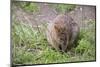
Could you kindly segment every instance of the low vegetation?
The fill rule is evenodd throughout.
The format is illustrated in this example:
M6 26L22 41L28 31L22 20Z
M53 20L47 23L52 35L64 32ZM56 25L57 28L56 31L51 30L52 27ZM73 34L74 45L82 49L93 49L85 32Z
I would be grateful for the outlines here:
M81 29L78 42L78 46L73 48L69 51L66 53L62 53L52 49L49 45L46 38L45 33L46 25L43 24L41 25L37 28L33 27L30 25L24 23L20 23L16 21L13 22L12 23L12 44L13 50L12 48L13 59L13 63L16 64L38 64L55 63L69 62L84 61L91 61L95 60L95 23L94 21L90 21L88 22L89 24L88 29L87 27L84 31L84 29ZM39 27L39 31L38 29Z
M14 1L16 2L12 4L16 4L14 5L18 6L22 9L27 12L34 13L40 12L39 11L39 7L37 3L27 2L22 2Z
M58 13L66 13L67 11L67 13L75 9L76 5L74 4L53 4L55 5L50 5L51 7L55 9Z

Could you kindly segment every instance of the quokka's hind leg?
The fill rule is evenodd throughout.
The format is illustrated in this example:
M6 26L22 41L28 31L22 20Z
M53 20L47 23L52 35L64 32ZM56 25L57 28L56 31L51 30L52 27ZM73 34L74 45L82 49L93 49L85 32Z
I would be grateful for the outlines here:
M72 34L71 41L71 45L75 47L76 45L77 47L77 43L79 34L79 27L77 23L72 23Z

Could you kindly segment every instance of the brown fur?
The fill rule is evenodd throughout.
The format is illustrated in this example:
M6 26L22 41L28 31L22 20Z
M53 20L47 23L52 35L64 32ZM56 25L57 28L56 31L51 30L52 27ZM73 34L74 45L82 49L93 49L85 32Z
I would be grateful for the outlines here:
M52 46L53 47L57 50L61 51L65 51L64 52L68 49L71 48L74 43L74 42L76 39L78 35L79 29L78 25L76 24L70 16L62 15L58 15L53 21L53 22L48 24L47 30L46 35L47 33L47 39L48 41Z

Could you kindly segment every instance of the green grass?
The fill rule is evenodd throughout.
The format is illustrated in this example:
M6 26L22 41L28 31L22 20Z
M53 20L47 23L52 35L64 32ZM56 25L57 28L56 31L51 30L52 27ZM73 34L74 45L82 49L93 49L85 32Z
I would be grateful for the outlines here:
M39 7L37 3L27 2L16 2L12 4L15 4L19 7L23 9L24 11L28 12L32 12L36 13L39 12Z
M30 25L24 23L20 23L16 21L12 22L12 33L11 31L12 37L12 44L13 50L12 48L13 60L13 64L38 64L55 63L69 62L82 61L90 61L95 60L95 22L91 21L87 22L89 23L87 30L81 29L79 38L78 42L78 46L76 48L72 48L71 50L66 53L62 53L52 49L48 44L45 34L46 26L47 25L43 24L39 26L39 30L35 27L33 27Z
M62 13L69 12L75 9L76 5L72 4L53 4L55 5L50 4L49 6L55 9L58 13Z
M29 3L29 5L26 5L22 7L27 11L32 12L38 12L39 10L39 8L37 4L35 3Z

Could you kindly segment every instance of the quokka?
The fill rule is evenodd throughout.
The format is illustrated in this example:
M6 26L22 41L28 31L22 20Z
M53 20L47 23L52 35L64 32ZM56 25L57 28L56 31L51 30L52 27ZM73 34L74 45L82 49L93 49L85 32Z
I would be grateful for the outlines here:
M70 50L72 46L73 47L74 46L76 41L77 41L77 39L79 32L79 28L78 24L74 22L74 21L70 16L66 15L58 15L52 22L48 24L46 33L47 35L47 39L50 45L58 51L66 52L69 48Z

